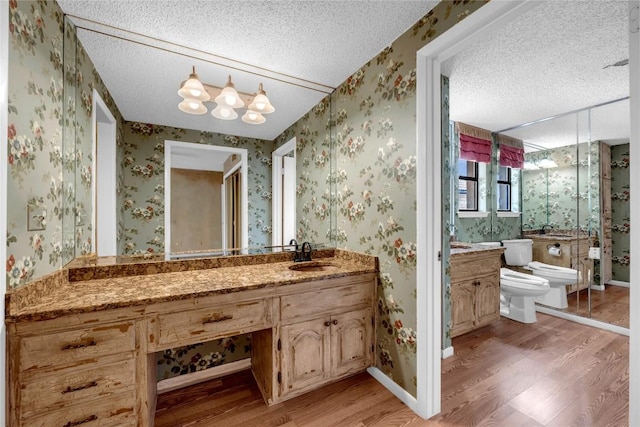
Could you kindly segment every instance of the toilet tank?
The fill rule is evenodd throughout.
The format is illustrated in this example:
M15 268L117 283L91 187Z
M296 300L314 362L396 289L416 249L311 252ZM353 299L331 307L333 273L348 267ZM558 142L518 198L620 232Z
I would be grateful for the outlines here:
M515 239L511 240L503 240L502 242L505 249L504 255L507 265L514 266L524 266L532 261L532 247L533 241L530 239Z

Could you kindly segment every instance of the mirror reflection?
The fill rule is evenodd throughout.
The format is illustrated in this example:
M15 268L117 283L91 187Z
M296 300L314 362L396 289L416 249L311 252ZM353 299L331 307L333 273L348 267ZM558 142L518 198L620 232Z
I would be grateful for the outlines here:
M67 161L65 171L69 176L69 195L65 197L63 222L64 262L96 254L121 263L136 258L156 259L269 252L278 249L292 238L319 246L330 246L335 212L332 208L335 180L330 179L334 162L331 118L332 106L331 96L327 96L307 114L274 139L249 138L124 120L77 36L77 30L67 18L65 24L66 34L64 47L65 81L74 83L65 86L65 98L76 101L65 111L64 150ZM201 149L190 159L185 159L185 151L166 151L168 141L173 141L175 148L181 144L193 144ZM204 162L204 153L214 148L229 155L216 159L224 165L192 166ZM215 203L198 187L207 171L212 173L205 187L218 189ZM274 191L274 151L278 161L278 174L286 172L286 182L278 181ZM109 113L115 112L111 120L103 114L101 106ZM197 206L185 203L185 198L198 202ZM293 141L292 148L280 149ZM231 163L237 159L240 166Z

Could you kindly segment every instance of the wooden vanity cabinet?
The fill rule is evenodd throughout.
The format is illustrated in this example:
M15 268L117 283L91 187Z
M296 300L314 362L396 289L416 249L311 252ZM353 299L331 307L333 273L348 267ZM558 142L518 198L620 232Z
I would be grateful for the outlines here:
M501 250L481 250L451 255L450 263L451 297L451 319L452 323L451 334L452 338L486 325L500 318L500 270L501 264L500 260Z
M280 361L279 377L280 391L279 400L287 399L335 380L363 370L372 365L374 353L374 319L372 311L375 291L375 278L371 275L367 280L357 277L336 279L331 288L322 289L281 297L281 308ZM318 285L331 284L331 280Z
M117 320L121 311L115 310L105 316L88 315L68 316L46 321L14 324L8 341L11 382L9 389L10 415L8 424L12 426L135 426L142 417L138 416L141 401L137 399L138 370L137 365L139 331L134 320Z
M252 372L267 404L273 404L319 387L329 382L366 369L374 360L374 308L377 273L367 273L349 276L229 293L78 314L69 314L49 320L28 320L8 324L9 426L88 426L153 426L156 397L156 351L252 332Z

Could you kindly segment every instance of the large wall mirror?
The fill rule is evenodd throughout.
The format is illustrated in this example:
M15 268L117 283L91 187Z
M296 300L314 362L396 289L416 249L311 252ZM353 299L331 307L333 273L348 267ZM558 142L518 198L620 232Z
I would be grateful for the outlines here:
M332 178L335 162L334 128L332 122L333 101L329 90L322 94L322 100L296 122L283 129L275 138L271 135L250 137L204 131L189 127L142 123L119 115L125 108L113 101L107 82L103 82L94 64L96 54L88 55L82 41L84 37L103 38L105 44L122 43L123 59L130 50L155 48L81 28L65 17L65 35L63 56L66 106L63 118L63 150L65 193L63 208L62 246L65 264L85 255L110 256L116 262L147 258L158 259L186 256L206 256L270 252L274 242L288 243L288 236L294 236L299 242L308 241L320 247L331 247L336 222L334 204L335 182ZM295 194L277 194L278 203L286 201L285 221L291 217L295 224L282 234L282 217L275 228L280 237L275 238L272 219L274 215L272 155L293 140L296 145L284 155L278 154L277 158L295 162L295 176L288 180L286 190ZM157 54L165 64L171 61L199 63L197 59L158 48ZM203 218L208 210L216 212L213 219L200 225L203 234L190 230L175 222L192 223ZM205 198L196 187L201 184L217 190L217 195ZM191 200L201 204L188 206L176 196L184 196L188 188ZM270 82L268 76L263 79L275 88L287 84L280 81ZM242 79L241 71L233 70L234 78ZM202 203L214 199L215 209ZM177 228L181 238L170 235ZM219 231L209 232L213 223ZM166 196L174 200L169 207ZM116 66L126 66L124 60ZM187 146L196 150L188 153ZM179 100L176 87L176 106ZM207 115L204 119L216 120Z

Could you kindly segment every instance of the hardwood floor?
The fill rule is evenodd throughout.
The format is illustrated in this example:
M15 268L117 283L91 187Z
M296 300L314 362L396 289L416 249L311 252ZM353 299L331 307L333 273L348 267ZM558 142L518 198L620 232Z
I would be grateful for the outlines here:
M288 427L311 426L388 426L628 426L628 337L538 313L538 323L527 325L503 319L479 330L453 339L456 354L442 362L442 412L430 420L422 420L365 372L283 403L266 407L249 371L159 395L155 426L284 426Z
M629 288L619 286L605 285L605 291L591 290L591 318L604 322L623 327L629 328ZM563 311L586 317L589 317L588 304L588 294L586 289L582 289L579 294L575 293L568 295L568 308Z

